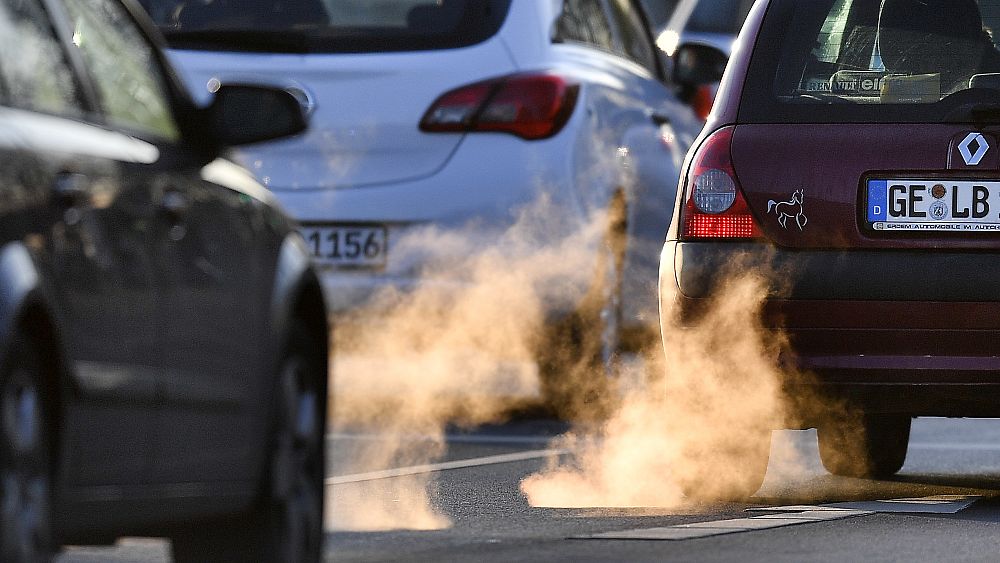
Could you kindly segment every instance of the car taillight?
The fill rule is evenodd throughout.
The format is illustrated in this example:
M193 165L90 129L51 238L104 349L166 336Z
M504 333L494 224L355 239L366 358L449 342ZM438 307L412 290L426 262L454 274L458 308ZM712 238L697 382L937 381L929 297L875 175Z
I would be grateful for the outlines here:
M711 134L702 144L692 159L686 179L681 219L681 236L682 240L703 239L744 239L761 237L761 233L744 197L731 161L731 147L733 127L725 127Z
M572 114L580 87L554 74L517 74L473 84L447 92L436 100L421 120L420 129L426 132L498 132L509 133L528 140L537 140L552 137L560 131Z

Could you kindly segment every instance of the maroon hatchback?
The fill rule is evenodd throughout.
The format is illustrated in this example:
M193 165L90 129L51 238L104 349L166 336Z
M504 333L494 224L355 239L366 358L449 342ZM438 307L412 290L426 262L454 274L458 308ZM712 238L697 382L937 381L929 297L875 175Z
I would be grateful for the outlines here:
M799 413L799 426L817 427L823 464L834 474L871 477L892 475L903 466L913 416L1000 416L1000 49L1000 0L760 0L750 14L723 80L714 111L688 157L673 222L662 256L660 297L683 312L679 319L664 315L665 329L689 321L710 300L734 257L776 273L763 313L764 326L787 334L789 371L809 374L824 396L850 405L852 415L831 416L818 410ZM692 73L711 80L711 56Z

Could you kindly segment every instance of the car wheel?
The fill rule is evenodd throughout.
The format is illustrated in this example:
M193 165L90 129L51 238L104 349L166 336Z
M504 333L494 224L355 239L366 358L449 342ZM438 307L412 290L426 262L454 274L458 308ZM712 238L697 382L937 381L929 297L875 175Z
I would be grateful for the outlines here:
M841 416L824 422L817 426L817 432L820 458L825 468L834 475L862 478L885 478L893 475L901 469L905 460L911 425L911 417L903 415L882 415L864 414L852 417Z
M51 520L52 467L50 449L51 437L46 415L47 402L44 392L40 357L33 343L21 334L15 334L8 350L0 376L0 431L2 438L0 449L0 549L0 560L15 562L38 562L51 560L54 554Z
M323 508L325 457L324 435L326 411L325 379L326 374L322 357L309 333L301 325L292 329L288 347L282 363L273 396L275 403L267 482L261 505L251 514L243 517L213 522L196 530L188 531L172 538L175 562L231 561L260 561L280 563L316 562L321 559L323 539Z
M576 419L603 418L607 413L611 399L609 392L619 371L621 344L621 302L622 272L626 239L624 213L615 211L612 215L603 240L599 245L594 280L577 312L549 328L538 353L538 360L543 400L551 411L562 419Z

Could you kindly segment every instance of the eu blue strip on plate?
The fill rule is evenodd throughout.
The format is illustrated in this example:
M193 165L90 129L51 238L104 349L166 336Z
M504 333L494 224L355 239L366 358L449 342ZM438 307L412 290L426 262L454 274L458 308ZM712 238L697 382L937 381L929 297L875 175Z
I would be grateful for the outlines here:
M867 210L867 217L869 222L885 221L887 216L887 180L868 180L868 187Z

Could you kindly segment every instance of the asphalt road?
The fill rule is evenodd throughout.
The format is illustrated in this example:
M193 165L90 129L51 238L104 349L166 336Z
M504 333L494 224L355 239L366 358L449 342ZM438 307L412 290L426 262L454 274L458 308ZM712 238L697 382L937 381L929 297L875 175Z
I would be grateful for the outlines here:
M564 509L530 507L519 489L520 480L542 468L551 452L548 438L565 430L558 422L527 420L448 436L447 451L439 463L412 467L359 467L344 460L388 437L353 434L332 434L329 441L333 456L328 487L331 526L356 525L373 504L388 508L384 518L409 518L415 504L406 480L431 479L429 503L452 522L447 528L429 531L329 531L326 556L329 561L754 561L996 561L1000 552L1000 420L916 419L906 464L896 480L879 482L833 477L820 467L813 431L776 432L772 453L795 451L805 463L793 476L772 470L753 503L720 503L676 510L648 507ZM70 548L56 560L60 563L102 561L169 561L169 545L163 540L125 539L115 548ZM807 505L774 513L768 508ZM894 499L917 499L904 502L870 502ZM692 539L662 539L692 535Z

